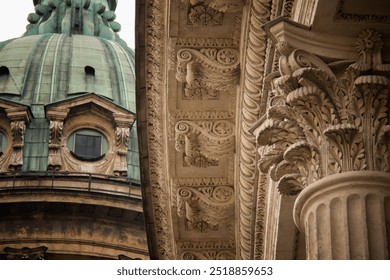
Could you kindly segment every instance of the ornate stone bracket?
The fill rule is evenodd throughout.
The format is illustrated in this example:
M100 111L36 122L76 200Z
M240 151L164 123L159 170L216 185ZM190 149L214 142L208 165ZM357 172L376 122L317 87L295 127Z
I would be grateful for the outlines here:
M218 230L220 224L225 224L229 222L234 215L234 189L230 186L218 186L216 187L202 187L198 188L182 187L177 190L177 195L178 215L185 218L187 230L194 230L203 232L209 230Z
M23 156L24 138L26 130L26 126L30 123L32 117L27 108L21 110L21 108L9 108L5 110L8 118L10 119L11 125L11 129L13 140L12 144L13 150L9 160L8 167L9 171L20 171L22 167L23 161Z
M202 49L199 51L194 49L185 48L178 50L177 57L177 68L176 77L178 81L187 83L191 86L205 86L211 89L224 91L228 91L238 84L239 76L239 54L237 50L229 48L219 49Z
M116 154L116 158L114 168L114 174L121 176L127 176L127 160L128 142L130 134L130 129L136 119L132 118L129 119L126 115L122 114L114 114L114 118L116 127L115 136Z
M364 30L356 43L360 59L348 67L340 77L336 77L328 66L318 58L306 52L297 50L289 51L289 48L283 48L279 66L281 76L272 81L273 90L269 102L267 114L264 120L255 130L261 156L259 167L264 172L270 172L271 178L278 182L279 191L283 194L294 195L310 184L326 176L339 173L364 170L390 172L390 141L389 98L390 82L388 78L390 71L389 65L381 64L380 51L382 44L379 33L373 30Z
M233 152L234 150L234 143L235 139L234 134L234 127L232 123L224 120L218 121L200 121L196 122L188 121L178 121L175 127L175 141L176 151L184 153L184 163L189 166L199 167L216 166L221 158Z
M56 110L51 110L47 112L47 116L49 120L49 143L48 166L48 170L60 170L62 166L61 160L60 151L62 140L62 136L64 121L70 109L58 109Z

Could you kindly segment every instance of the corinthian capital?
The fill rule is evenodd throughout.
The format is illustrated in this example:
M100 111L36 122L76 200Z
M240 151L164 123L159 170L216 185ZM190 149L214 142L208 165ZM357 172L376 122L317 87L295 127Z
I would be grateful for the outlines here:
M277 182L281 193L289 195L296 194L310 184L326 176L339 173L364 170L373 171L390 172L390 104L389 99L390 83L389 78L390 68L382 63L379 52L381 44L379 33L371 30L362 32L357 41L358 60L349 65L342 74L335 75L325 62L316 56L301 50L290 50L284 46L279 62L279 76L271 81L272 89L269 99L266 117L254 129L258 141L260 157L259 167L264 172L270 172L271 178Z

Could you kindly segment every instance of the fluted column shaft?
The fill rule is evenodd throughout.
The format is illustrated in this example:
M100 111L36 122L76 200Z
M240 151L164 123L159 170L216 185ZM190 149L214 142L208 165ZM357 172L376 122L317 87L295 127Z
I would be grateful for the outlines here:
M308 186L297 198L294 209L294 216L297 226L305 232L307 256L308 259L389 259L390 225L390 173L367 171L358 171L356 172L349 172L328 176Z

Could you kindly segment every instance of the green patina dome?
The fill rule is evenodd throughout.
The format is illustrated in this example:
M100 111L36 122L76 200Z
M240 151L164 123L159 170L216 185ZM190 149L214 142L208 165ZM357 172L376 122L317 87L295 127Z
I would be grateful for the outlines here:
M9 100L30 106L35 118L26 131L23 170L46 170L47 164L47 143L48 125L44 113L44 106L49 104L91 92L109 99L114 103L135 113L135 92L134 53L117 34L120 29L120 25L114 21L117 0L34 0L35 12L28 16L29 23L26 33L20 38L13 39L0 43L0 98ZM138 149L136 131L132 128L129 142L128 165L128 174L133 179L139 179Z
M4 72L0 84L0 95L6 96L14 101L18 101L28 105L45 104L61 100L80 94L91 92L107 97L116 103L130 110L135 112L134 73L134 55L133 51L120 45L117 42L98 37L79 35L67 36L63 34L49 33L49 34L25 36L20 38L3 42L0 46L0 68Z

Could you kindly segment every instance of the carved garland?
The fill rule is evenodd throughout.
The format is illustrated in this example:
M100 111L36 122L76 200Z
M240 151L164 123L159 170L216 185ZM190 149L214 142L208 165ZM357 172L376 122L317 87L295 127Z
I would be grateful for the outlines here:
M315 56L299 50L285 53L280 58L280 77L273 80L273 90L266 119L257 130L257 137L260 148L261 159L259 165L263 172L269 172L272 179L278 182L278 188L281 193L287 195L296 194L311 183L328 175L350 171L371 170L390 172L390 139L389 104L388 99L390 84L388 77L390 73L390 65L381 64L380 51L382 44L379 33L373 30L366 30L361 33L357 41L357 49L359 53L359 60L348 67L341 78L337 79L329 68Z

